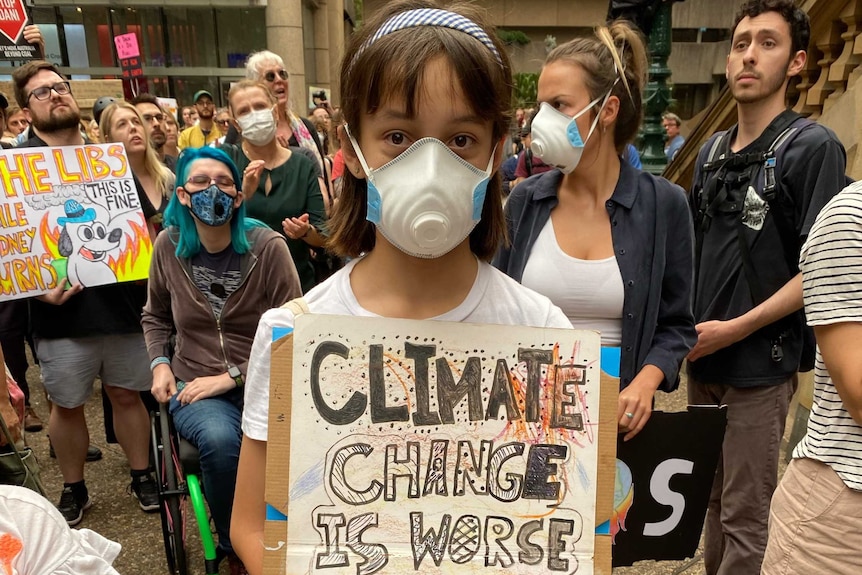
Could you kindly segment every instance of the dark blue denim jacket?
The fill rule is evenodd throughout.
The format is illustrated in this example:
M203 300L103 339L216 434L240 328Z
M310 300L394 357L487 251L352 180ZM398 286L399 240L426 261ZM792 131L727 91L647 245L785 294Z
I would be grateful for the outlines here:
M680 364L697 340L692 308L693 264L693 229L686 197L682 188L621 162L620 177L612 196L606 205L610 217L613 247L625 288L622 327L620 376L621 389L628 385L644 365L651 364L661 369L666 377L659 388L668 392L678 388ZM558 203L557 194L563 175L558 169L525 180L510 194L506 207L507 225L511 246L500 251L492 264L519 282L536 239Z

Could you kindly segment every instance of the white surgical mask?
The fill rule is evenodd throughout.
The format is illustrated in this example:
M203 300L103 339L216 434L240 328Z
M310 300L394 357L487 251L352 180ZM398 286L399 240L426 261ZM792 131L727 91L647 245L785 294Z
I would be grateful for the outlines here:
M272 141L276 134L277 126L273 113L273 109L253 111L238 118L237 121L241 129L243 138L253 145L262 146L267 144Z
M565 174L571 173L578 165L585 146L595 129L602 109L610 95L610 91L605 95L600 109L595 118L585 139L582 138L575 120L587 112L600 101L601 97L595 99L572 118L555 109L545 101L541 103L539 111L534 118L531 124L531 151L547 164L558 168Z
M376 169L369 167L356 141L345 126L349 138L367 177L367 193L368 199L367 220L375 224L386 239L406 254L421 258L436 258L445 255L466 239L480 219L493 164L493 151L486 170L478 169L460 157L441 141L431 137L418 140L396 158Z

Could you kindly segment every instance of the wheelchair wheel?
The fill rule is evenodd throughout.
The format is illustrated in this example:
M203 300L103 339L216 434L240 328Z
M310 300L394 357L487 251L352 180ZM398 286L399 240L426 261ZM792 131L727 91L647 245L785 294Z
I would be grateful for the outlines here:
M177 437L171 428L170 418L167 414L167 405L161 405L162 412L153 416L152 429L153 452L155 460L155 469L159 486L160 512L165 550L169 571L173 575L188 575L186 547L186 526L188 491L182 475L176 443Z

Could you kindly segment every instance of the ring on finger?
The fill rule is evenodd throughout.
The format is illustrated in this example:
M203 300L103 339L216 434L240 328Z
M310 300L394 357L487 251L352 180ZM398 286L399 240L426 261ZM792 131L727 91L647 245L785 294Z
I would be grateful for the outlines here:
M627 418L632 419L634 418L634 413L630 412L625 412L625 414L624 414Z

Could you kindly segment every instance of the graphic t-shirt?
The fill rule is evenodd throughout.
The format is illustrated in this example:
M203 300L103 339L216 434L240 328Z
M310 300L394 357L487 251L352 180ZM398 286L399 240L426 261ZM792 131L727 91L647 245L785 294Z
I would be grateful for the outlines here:
M202 248L191 260L194 283L206 297L211 305L216 317L220 318L225 303L228 298L241 285L241 256L234 251L233 247L230 245L219 253L211 254Z
M833 133L823 126L811 124L800 130L781 150L781 161L775 171L777 198L770 205L763 196L764 176L762 164L726 169L727 197L715 209L703 234L699 257L700 264L695 283L694 314L696 322L733 319L744 314L776 292L798 273L795 263L799 249L821 208L844 187L845 154L842 146ZM701 383L720 383L742 387L780 384L798 370L802 346L802 314L796 313L761 329L741 341L688 364L689 375ZM738 151L737 156L767 150L780 134L778 116L756 141ZM698 167L690 200L695 215L700 208L702 177ZM757 276L753 282L743 264L742 244L746 246ZM715 160L730 152L729 143L735 139L735 126L725 139L725 147L715 155ZM712 145L711 141L703 146L696 166L703 166ZM780 337L781 360L773 360L772 349ZM777 220L779 216L789 232L781 233ZM774 207L780 214L771 213Z

